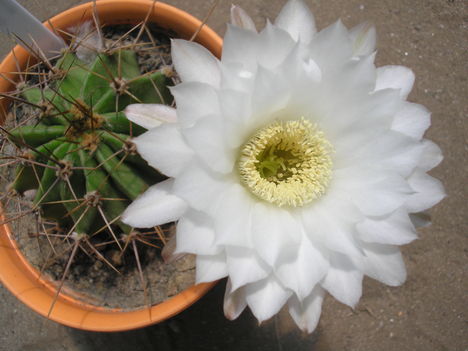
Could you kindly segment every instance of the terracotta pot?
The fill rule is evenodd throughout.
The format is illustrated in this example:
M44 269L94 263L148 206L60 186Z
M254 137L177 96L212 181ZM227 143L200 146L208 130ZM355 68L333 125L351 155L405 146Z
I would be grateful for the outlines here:
M83 297L64 288L60 294L49 318L64 325L85 330L100 331L121 331L143 327L160 322L184 310L204 295L216 282L194 286L160 304L151 307L129 312L117 309L110 309L99 307L83 302ZM43 316L47 316L55 294L57 284L42 277L36 269L31 266L20 251L8 225L0 225L0 280L18 299ZM102 0L96 2L97 10L102 24L133 24L141 22L150 11L149 22L156 23L161 27L173 30L182 38L188 39L200 28L201 22L185 12L168 5L158 2L153 6L152 0ZM45 25L49 27L49 22L54 28L64 30L83 21L92 19L92 2L70 9L50 19ZM222 41L218 35L207 26L203 26L195 40L219 57L221 52ZM14 77L7 72L17 71L13 53L10 53L0 66L0 72L10 78ZM29 55L23 48L16 46L14 53L21 67L25 67ZM15 87L6 79L0 79L0 92L12 91ZM7 102L3 99L3 111L5 111Z

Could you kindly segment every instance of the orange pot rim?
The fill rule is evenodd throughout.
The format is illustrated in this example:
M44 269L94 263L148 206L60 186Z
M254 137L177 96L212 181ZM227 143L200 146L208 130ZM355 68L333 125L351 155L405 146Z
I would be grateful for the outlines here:
M112 332L135 329L161 322L183 311L207 293L218 282L210 282L193 286L159 304L146 308L130 311L93 306L80 300L78 293L65 289L60 294L49 317L52 320L67 326L89 331ZM56 285L42 276L26 259L19 249L8 224L2 224L0 228L0 280L7 289L26 305L46 318L55 295ZM149 0L101 0L96 2L96 9L102 22L108 24L138 23L150 13L149 22L156 22L159 26L172 29L182 38L189 39L202 24L199 20L181 10L166 4ZM64 30L76 24L92 18L93 3L89 2L62 12L44 23L47 27ZM20 66L25 66L29 55L26 50L17 45L0 65L0 71L6 78L13 78L9 73L15 71L19 61ZM219 57L221 52L222 40L215 32L204 24L194 39ZM0 92L11 91L14 87L8 79L2 78L0 82ZM2 100L3 116L6 116L7 102ZM0 212L0 221L3 221L3 216Z

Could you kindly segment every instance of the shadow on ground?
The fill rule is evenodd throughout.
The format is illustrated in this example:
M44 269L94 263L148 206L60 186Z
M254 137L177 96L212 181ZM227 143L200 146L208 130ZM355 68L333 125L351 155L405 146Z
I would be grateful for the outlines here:
M187 310L166 322L142 329L119 333L99 333L89 332L73 329L68 330L69 335L74 339L75 350L85 351L94 350L106 351L135 350L150 350L167 351L184 350L199 351L203 350L268 351L313 350L313 346L317 340L317 333L310 335L304 335L295 328L283 313L259 327L257 321L247 309L236 321L230 321L225 318L222 309L225 282L223 280L201 300Z

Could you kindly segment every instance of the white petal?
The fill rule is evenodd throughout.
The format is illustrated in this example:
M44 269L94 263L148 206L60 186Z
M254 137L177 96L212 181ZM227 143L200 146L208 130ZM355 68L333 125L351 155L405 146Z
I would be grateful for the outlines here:
M362 294L362 283L363 273L354 266L351 260L345 256L340 254L334 253L330 260L330 268L327 274L321 284L323 288L327 290L335 299L353 308L358 302Z
M126 107L124 111L127 118L131 121L147 129L149 129L157 127L164 123L177 123L177 117L176 110L170 106L159 104L131 104Z
M288 89L286 82L281 81L280 76L269 70L259 67L255 80L254 87L251 98L253 111L252 112L252 118L249 125L250 129L249 133L251 133L267 123L274 118L274 113L284 108L286 105L290 97L290 92Z
M301 237L301 229L299 225L287 210L271 206L262 202L258 202L254 207L252 214L252 240L256 250L262 259L271 266L273 266L280 262L280 257L290 257L296 253Z
M239 247L227 247L226 249L227 263L229 275L231 282L231 291L239 289L247 284L261 280L267 277L271 271L271 267L265 264L255 252L255 251L247 248Z
M401 66L388 65L377 68L376 91L389 88L394 89L400 89L400 96L404 99L406 99L412 88L415 80L415 76L411 69Z
M366 56L372 54L376 49L376 42L377 38L376 31L375 27L367 23L362 23L350 29L350 36L353 43L353 54L356 56Z
M348 31L340 20L316 33L309 45L310 52L309 55L321 68L325 76L329 72L335 72L337 68L348 62L353 55L352 46Z
M185 256L187 254L181 253L177 253L175 252L176 248L176 238L175 233L166 242L161 253L164 263L168 264L172 263ZM175 232L175 228L174 231Z
M282 262L275 271L276 275L282 284L287 288L293 290L301 301L309 295L314 287L324 276L328 269L328 261L320 250L313 246L309 239L303 234L301 243L298 252L296 256Z
M222 118L224 122L224 129L223 133L228 146L234 148L240 147L245 141L244 136L244 132L247 122L251 115L250 96L248 94L234 90L224 90L218 91L221 108Z
M426 172L432 169L438 165L443 159L442 151L438 145L431 141L423 138L422 143L423 147L420 159L418 163L418 168Z
M376 171L364 168L360 169L348 169L335 171L335 186L344 193L347 193L353 202L360 210L363 213L370 216L382 216L391 213L404 204L408 197L413 191L406 179L389 170L381 171Z
M217 234L216 241L216 245L231 246L237 246L245 248L253 248L251 237L251 214L254 203L252 197L244 187L236 183L226 185L225 191L219 196L217 205L213 207L213 209L210 214L212 215Z
M252 31L228 24L223 43L222 57L221 61L224 65L230 63L238 63L242 65L244 69L250 70L256 66L259 52L259 42L257 33ZM239 43L242 43L242 48L239 47Z
M332 251L340 252L357 260L361 259L362 253L359 247L353 237L354 228L339 216L341 213L332 206L326 207L319 203L315 206L305 207L302 213L302 219L307 235L312 242L318 242L326 248Z
M372 278L391 286L397 286L402 284L406 278L406 270L405 265L398 247L388 245L372 244L363 242L362 246L366 254L365 263L365 268L364 273Z
M403 107L395 116L394 120L392 124L392 129L399 132L419 140L421 139L424 133L429 127L431 125L430 116L430 112L423 106L418 104L412 103L405 103Z
M193 150L204 162L206 166L217 172L224 173L230 173L234 165L236 155L234 151L226 146L223 130L223 121L218 115L211 115L199 119L193 127L181 130L187 142L187 143Z
M248 305L259 322L261 322L270 318L278 312L292 294L292 292L283 288L274 276L270 276L260 281L250 284L244 287L246 296L246 300Z
M249 70L245 68L243 64L236 62L223 63L221 70L221 84L219 92L223 92L223 90L233 90L239 92L246 93L249 95L252 90L253 78L255 75L257 69L256 65Z
M425 227L431 225L431 219L430 215L426 212L422 212L418 213L410 214L409 216L412 223L416 228Z
M416 231L406 211L404 210L400 209L386 217L373 219L371 218L366 218L363 222L358 223L356 227L359 233L359 238L364 241L384 244L399 245L407 244L417 238Z
M403 179L399 179L393 177L371 185L367 188L353 193L353 201L364 214L372 216L381 216L392 212L404 204L408 197L407 183Z
M227 270L225 252L215 255L196 255L196 284L207 282L215 281L220 279L226 277L228 273Z
M236 26L243 29L249 30L255 32L257 32L255 25L252 19L241 7L232 4L230 13L231 19L231 23Z
M226 188L226 182L218 177L205 168L203 168L199 165L193 164L189 166L180 174L175 178L174 189L174 193L184 199L189 205L191 207L198 210L207 211L218 203L218 198L222 195Z
M230 279L228 279L224 298L224 313L227 319L232 320L236 319L240 315L247 305L245 294L245 289L243 288L238 289L233 292L232 293L232 289Z
M174 38L171 42L172 58L175 68L180 77L183 82L187 82L192 81L206 83L215 87L219 87L220 77L219 62L206 48L197 43Z
M266 26L261 32L258 37L258 64L266 68L271 69L276 68L289 54L295 46L295 42L287 32L273 25L267 20Z
M139 228L147 228L167 223L178 220L182 214L187 210L187 204L183 200L171 193L174 181L171 178L152 186L129 205L122 215L121 220L128 225Z
M194 156L193 151L187 146L180 133L176 125L167 124L153 129L131 140L136 144L138 152L150 165L168 176L173 177L177 176L181 171L190 161Z
M219 112L219 105L216 90L211 86L207 84L198 82L184 82L170 88L176 102L178 122L182 127L191 127L199 119L204 116L218 114Z
M221 249L214 245L215 233L209 217L205 214L201 212L193 210L188 210L181 218L177 224L176 248L175 253L190 253L204 255L209 255L218 254Z
M420 212L430 208L443 199L446 195L443 185L440 181L425 173L423 171L417 170L408 179L409 184L416 193L410 195L405 204L405 206L409 212Z
M394 131L388 131L385 133L377 136L366 142L364 142L360 145L356 145L352 154L348 155L348 164L353 164L356 168L358 164L360 168L369 167L374 169L387 170L390 172L395 172L399 174L403 177L408 177L416 168L423 151L423 145L415 139ZM345 150L339 150L344 154Z
M324 292L321 287L317 286L312 292L302 303L298 300L296 296L292 296L288 302L289 312L291 316L299 328L303 331L307 333L312 333L315 329L318 323L320 318L322 302L323 302Z
M289 0L282 9L275 21L275 25L287 31L295 41L300 41L305 43L309 43L316 31L315 22L313 15L307 5L301 0Z
M333 145L336 150L336 154L335 159L339 161L340 165L347 164L354 164L354 157L355 153L350 154L348 150L367 150L367 154L373 150L368 147L369 143L380 139L381 135L389 130L395 114L401 106L401 101L398 91L390 89L386 89L371 94L362 99L344 104L341 108L336 106L334 108L336 116L342 116L341 119L335 118L321 119L321 127L323 124L324 131L329 139L334 141ZM359 130L359 133L349 133L350 129L355 130Z

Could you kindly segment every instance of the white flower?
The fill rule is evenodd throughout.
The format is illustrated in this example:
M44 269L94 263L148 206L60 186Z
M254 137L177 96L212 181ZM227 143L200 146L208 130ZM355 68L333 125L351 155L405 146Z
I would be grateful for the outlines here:
M139 151L148 162L171 178L152 187L129 207L123 216L126 223L136 227L147 227L178 219L176 253L184 252L197 254L197 282L206 282L228 277L224 306L226 316L234 320L248 305L259 321L269 319L286 304L292 317L301 329L311 333L317 325L325 290L341 302L354 307L361 295L363 274L393 286L402 284L407 274L398 246L416 239L416 232L409 215L428 209L445 197L441 183L425 173L442 161L440 149L432 142L421 137L430 124L430 114L423 106L405 101L415 80L412 71L400 66L374 67L375 29L364 24L348 31L340 21L316 33L313 16L302 1L292 0L286 4L274 24L270 23L258 34L251 19L237 7L232 8L232 23L226 34L221 62L196 43L173 40L173 61L183 83L172 89L177 105L177 122L152 129L134 140ZM167 108L147 107L154 117L168 114ZM139 113L132 113L131 120L140 123ZM141 122L148 124L148 113L144 113Z

